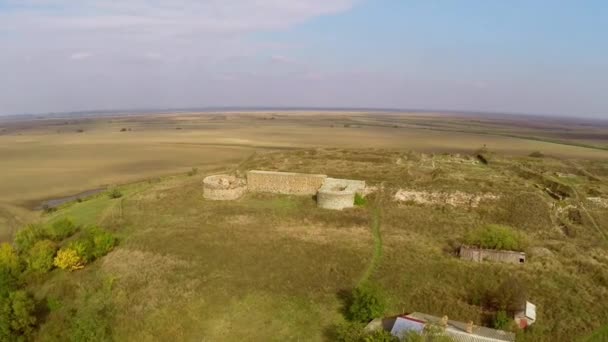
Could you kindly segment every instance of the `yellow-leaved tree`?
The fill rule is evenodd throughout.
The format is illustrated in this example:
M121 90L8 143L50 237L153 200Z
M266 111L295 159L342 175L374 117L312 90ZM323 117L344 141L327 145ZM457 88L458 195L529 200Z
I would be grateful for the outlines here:
M76 270L80 269L84 267L85 262L78 252L72 248L69 247L59 250L54 260L54 265L62 269Z

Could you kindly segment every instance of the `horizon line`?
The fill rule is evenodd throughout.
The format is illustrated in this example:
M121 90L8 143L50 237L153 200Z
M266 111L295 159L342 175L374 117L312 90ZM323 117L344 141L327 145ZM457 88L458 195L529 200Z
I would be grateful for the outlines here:
M371 107L354 107L332 106L328 107L304 106L204 106L200 107L179 107L157 108L134 108L112 109L89 109L66 111L58 111L31 113L22 113L0 114L0 117L41 116L49 116L79 114L85 115L104 114L158 114L170 112L217 112L240 111L247 112L276 110L287 111L326 111L345 112L350 111L366 113L375 111L386 113L405 113L412 112L447 114L456 114L473 115L477 114L514 116L535 117L563 119L584 120L608 121L607 117L578 116L542 113L508 112L499 111L465 110L431 109L409 108Z

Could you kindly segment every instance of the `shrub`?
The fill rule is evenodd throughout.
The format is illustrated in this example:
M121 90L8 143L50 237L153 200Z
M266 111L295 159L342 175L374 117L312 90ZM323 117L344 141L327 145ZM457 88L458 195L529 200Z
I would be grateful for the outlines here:
M340 342L398 342L399 339L386 330L380 329L372 331L365 331L365 323L355 322L346 322L335 326L334 335L332 340Z
M55 207L51 207L50 205L46 204L45 203L42 207L44 213L49 214L54 212L58 209Z
M53 223L47 230L49 235L52 239L56 241L60 241L66 238L71 236L77 232L78 228L71 220L67 218L63 218Z
M20 274L21 268L21 263L18 255L14 249L10 244L6 243L2 243L0 246L0 269L6 270L7 272L16 276Z
M21 290L12 292L8 295L0 298L0 341L14 341L29 340L36 322L36 317L34 316L35 304L32 298L27 292Z
M0 246L0 296L8 295L9 290L14 289L17 285L18 279L20 275L22 268L21 262L18 255L10 244L6 243L2 243Z
M357 322L347 322L340 324L335 327L335 341L340 342L358 342L363 341L365 335L364 330L365 325L361 323Z
M361 194L357 193L355 195L354 204L357 206L365 206L367 202L367 201Z
M469 234L466 239L467 244L489 249L516 250L522 250L524 246L522 237L507 226L497 225L489 225L484 228L479 229Z
M488 299L486 304L492 309L495 310L505 311L507 313L514 313L522 309L527 298L527 290L524 284L515 277L509 277L502 282L496 290L490 290L488 294Z
M115 246L117 242L116 238L110 233L106 231L99 228L92 228L89 232L89 237L92 241L92 254L94 258L98 258L103 256L110 252Z
M62 269L77 270L83 268L86 262L79 254L75 249L69 247L63 248L58 251L57 255L54 259L54 265Z
M539 151L535 151L531 153L530 152L529 156L535 158L543 158L544 156L545 155L541 152Z
M76 251L79 256L84 262L85 264L90 262L95 259L94 254L94 245L93 240L91 236L85 236L76 240L71 242L68 246L72 249Z
M495 329L503 330L507 329L510 325L511 321L507 314L505 310L499 310L496 315L494 319L493 325Z
M187 175L189 176L193 176L199 173L197 172L199 171L198 168L193 168L189 171L188 171Z
M399 339L395 336L393 336L390 332L383 329L379 329L368 333L364 337L364 342L399 342Z
M110 233L102 229L95 227L87 228L77 240L73 241L66 247L61 249L55 258L54 263L58 268L74 270L82 268L86 264L94 260L107 254L116 246L117 242L116 238Z
M121 191L117 188L112 188L108 193L109 198L114 199L121 198L123 195Z
M361 285L355 289L352 294L352 300L348 309L348 317L351 321L360 322L367 322L374 318L379 317L383 314L385 307L385 300L383 295L378 288L367 285Z
M53 241L49 240L41 240L36 243L28 252L26 258L26 263L29 270L37 272L46 272L50 271L53 267L53 263L55 254L57 247Z
M101 288L87 288L77 296L75 301L77 310L75 311L71 320L68 334L68 340L76 342L85 341L112 341L112 328L111 323L115 312L112 303L111 286L113 285L100 279Z
M35 224L31 224L17 232L14 239L14 244L18 252L25 252L31 248L36 242L47 238L48 233L41 225Z

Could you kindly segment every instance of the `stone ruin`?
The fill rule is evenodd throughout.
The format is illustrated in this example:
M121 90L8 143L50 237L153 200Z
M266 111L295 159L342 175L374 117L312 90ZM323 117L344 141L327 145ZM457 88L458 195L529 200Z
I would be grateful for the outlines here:
M355 197L357 193L362 193L365 188L365 181L343 179L327 178L317 193L317 206L323 208L328 209L341 210L345 208L349 208L354 206Z
M522 252L505 250L501 250L485 249L473 246L464 246L464 245L460 247L460 258L463 260L467 260L477 262L483 262L485 261L500 262L518 264L524 264L526 261L526 253Z
M246 191L298 195L316 195L318 207L327 209L340 210L353 207L356 194L365 194L365 181L329 178L326 175L252 170L247 172L247 180L227 175L220 175L210 176L204 179L204 198L214 200L235 200L241 197Z
M213 175L205 178L203 182L203 190L204 198L212 200L235 200L240 198L247 190L246 183L243 179L228 175Z

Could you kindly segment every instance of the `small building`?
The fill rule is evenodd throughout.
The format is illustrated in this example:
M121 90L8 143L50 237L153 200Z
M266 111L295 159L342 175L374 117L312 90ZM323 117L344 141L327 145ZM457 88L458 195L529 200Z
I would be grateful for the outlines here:
M383 329L391 332L392 335L402 339L409 333L415 333L421 335L437 334L449 337L455 341L462 342L515 342L515 334L508 332L485 327L475 326L472 322L466 323L450 320L445 316L442 318L418 312L415 312L410 314L381 319L375 319L365 328L372 331L378 329ZM435 329L431 329L434 325Z
M519 328L524 329L536 322L536 306L526 300L524 308L520 311L516 312L514 316L514 320Z
M460 249L460 259L478 262L490 261L495 262L503 262L508 263L521 264L525 263L526 259L526 254L523 252L512 251L506 250L501 250L485 249L472 246L466 246L462 245Z

